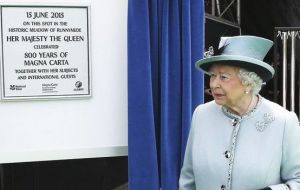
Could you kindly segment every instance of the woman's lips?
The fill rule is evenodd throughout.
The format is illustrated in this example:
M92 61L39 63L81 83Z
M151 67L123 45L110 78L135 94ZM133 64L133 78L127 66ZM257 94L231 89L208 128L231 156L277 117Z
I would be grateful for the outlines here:
M220 98L224 97L224 94L216 93L212 92L214 93L212 93L215 98Z

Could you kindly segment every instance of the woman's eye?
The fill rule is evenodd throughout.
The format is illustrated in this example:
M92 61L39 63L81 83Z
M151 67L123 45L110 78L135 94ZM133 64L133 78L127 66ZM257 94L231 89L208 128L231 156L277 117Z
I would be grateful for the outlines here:
M220 76L221 80L228 80L229 78L230 77L226 75L222 75Z
M210 78L215 78L216 76L216 74L211 73L209 74Z

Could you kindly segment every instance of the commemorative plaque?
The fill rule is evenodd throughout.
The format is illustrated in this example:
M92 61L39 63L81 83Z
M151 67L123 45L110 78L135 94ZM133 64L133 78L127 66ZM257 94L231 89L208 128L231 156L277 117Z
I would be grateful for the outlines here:
M89 97L91 94L90 57L89 12L89 6L14 6L2 5L1 8L1 95L2 100L25 99L39 99Z

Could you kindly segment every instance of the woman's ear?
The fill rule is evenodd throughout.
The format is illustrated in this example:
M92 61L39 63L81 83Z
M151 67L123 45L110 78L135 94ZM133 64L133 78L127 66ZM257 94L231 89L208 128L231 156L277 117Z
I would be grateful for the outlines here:
M248 86L246 87L244 92L246 93L244 94L248 94L252 91L252 87L250 86Z

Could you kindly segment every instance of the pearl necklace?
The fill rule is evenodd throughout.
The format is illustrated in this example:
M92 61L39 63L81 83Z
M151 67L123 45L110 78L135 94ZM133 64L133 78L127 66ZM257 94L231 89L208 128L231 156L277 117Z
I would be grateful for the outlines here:
M251 110L255 108L256 106L257 101L255 96L251 96L251 99L249 105L248 105L246 110L242 115L242 116L248 114Z

